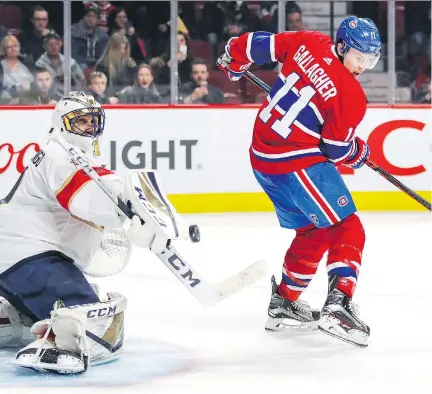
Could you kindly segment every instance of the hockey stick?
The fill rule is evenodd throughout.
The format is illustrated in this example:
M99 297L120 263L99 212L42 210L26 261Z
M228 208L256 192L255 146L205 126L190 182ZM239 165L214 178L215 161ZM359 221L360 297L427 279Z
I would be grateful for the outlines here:
M426 200L414 191L405 185L382 168L375 163L368 159L365 164L383 177L388 181L395 186L400 190L412 198L424 207L430 211L432 210L431 203ZM246 71L244 74L247 79L265 91L265 92L270 93L272 89L266 83L249 71Z
M210 306L236 293L245 287L255 282L263 277L266 272L266 265L264 261L258 261L237 274L222 282L214 286L205 281L198 273L179 253L169 242L164 251L156 255L169 269L176 277L193 295L203 306ZM117 207L120 214L125 216L130 219L135 215L125 202L104 183L103 179L92 167L92 166L82 154L60 136L54 138L70 156L75 164L85 172L102 190L113 202Z

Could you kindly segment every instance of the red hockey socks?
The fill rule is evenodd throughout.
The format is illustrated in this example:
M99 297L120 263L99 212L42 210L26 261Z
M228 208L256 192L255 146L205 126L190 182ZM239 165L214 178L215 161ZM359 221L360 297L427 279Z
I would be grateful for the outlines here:
M317 228L312 225L296 230L296 236L286 254L283 268L282 281L278 288L278 292L282 297L291 301L297 300L303 291L306 289L317 270L320 260L329 247L327 239L327 229L323 228Z
M363 227L357 215L353 214L333 226L327 228L327 233L329 245L329 249L327 267L327 271L330 278L334 275L340 277L336 287L351 298L355 290L361 262L362 254L365 242L365 235Z

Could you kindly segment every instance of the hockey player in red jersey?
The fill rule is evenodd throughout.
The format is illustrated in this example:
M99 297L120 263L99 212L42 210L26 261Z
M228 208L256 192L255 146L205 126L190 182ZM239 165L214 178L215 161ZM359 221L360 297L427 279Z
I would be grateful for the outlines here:
M230 40L217 65L234 81L239 80L252 63L260 64L277 61L283 64L279 75L256 117L250 151L251 164L256 178L273 203L281 226L296 230L296 236L286 253L280 285L272 278L272 295L268 311L267 331L279 331L291 325L318 326L321 331L361 347L366 347L370 331L368 326L360 319L351 301L355 290L365 241L365 234L350 193L336 167L342 165L357 169L363 165L369 156L369 146L355 135L355 130L364 117L366 109L366 97L357 78L366 69L372 69L379 59L381 44L378 30L371 20L350 16L341 23L334 44L328 35L315 31L286 32L275 34L264 32L246 33ZM329 293L321 314L313 312L305 302L299 300L300 295L307 287L317 270L318 264L328 250L327 267L329 279Z

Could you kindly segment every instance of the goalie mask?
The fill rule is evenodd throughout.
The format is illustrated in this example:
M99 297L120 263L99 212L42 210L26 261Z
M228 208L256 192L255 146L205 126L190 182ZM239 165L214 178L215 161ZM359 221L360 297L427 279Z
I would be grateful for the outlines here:
M49 133L55 132L58 133L70 143L83 151L90 156L100 156L99 143L99 137L103 133L105 122L105 114L99 103L95 100L93 96L85 94L84 92L71 92L68 96L59 101L56 106L52 115L52 126L53 130Z

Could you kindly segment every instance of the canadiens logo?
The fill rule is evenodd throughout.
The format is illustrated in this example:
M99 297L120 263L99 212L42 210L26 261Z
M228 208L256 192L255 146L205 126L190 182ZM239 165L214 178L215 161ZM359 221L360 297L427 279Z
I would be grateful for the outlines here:
M341 196L338 200L338 205L341 207L343 207L347 205L349 201L347 197L345 196Z
M349 22L349 26L352 28L356 28L357 26L357 21L353 20Z

